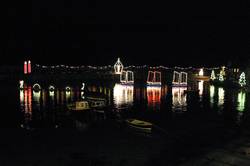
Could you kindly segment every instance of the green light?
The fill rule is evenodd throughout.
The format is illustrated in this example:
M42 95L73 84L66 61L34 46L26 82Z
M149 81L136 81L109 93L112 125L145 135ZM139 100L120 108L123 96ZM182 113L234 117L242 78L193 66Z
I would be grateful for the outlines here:
M243 112L245 108L246 97L246 93L241 91L241 92L238 93L238 105L237 110L241 112Z

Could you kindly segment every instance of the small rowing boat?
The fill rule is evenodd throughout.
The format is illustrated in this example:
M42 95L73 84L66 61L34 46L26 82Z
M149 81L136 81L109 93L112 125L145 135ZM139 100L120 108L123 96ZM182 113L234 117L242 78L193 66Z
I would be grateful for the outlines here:
M148 122L135 119L129 119L125 120L125 121L129 128L131 128L137 131L149 133L151 133L153 125L152 123Z

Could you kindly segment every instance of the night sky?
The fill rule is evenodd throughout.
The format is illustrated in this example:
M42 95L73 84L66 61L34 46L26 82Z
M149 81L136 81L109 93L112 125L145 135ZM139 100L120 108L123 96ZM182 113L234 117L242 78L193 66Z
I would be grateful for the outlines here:
M109 1L101 0L97 1L71 0L55 0L29 1L20 1L11 2L5 6L4 17L1 21L2 28L0 38L1 44L0 48L1 60L0 64L20 64L26 58L30 58L33 62L43 64L61 64L102 65L113 64L119 56L125 65L142 65L146 64L150 65L181 66L196 66L203 65L211 66L225 64L230 59L234 62L244 61L249 55L249 38L248 11L247 4L241 3L222 3L209 1L205 2L195 1L178 2L180 1L160 3L153 1Z

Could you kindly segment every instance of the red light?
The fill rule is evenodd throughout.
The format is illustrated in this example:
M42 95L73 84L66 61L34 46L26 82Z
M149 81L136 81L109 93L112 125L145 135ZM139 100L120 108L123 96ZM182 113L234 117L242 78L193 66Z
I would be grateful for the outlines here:
M29 59L28 64L28 73L31 73L31 61Z
M27 74L27 61L24 61L24 74Z

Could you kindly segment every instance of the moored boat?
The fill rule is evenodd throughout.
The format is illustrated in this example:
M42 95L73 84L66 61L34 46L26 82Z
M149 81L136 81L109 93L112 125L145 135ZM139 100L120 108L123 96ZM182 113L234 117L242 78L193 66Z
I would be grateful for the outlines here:
M153 124L149 122L139 120L135 119L129 119L125 120L125 121L129 128L131 128L137 131L148 133L151 133L152 131Z
M79 111L90 110L90 107L88 102L86 101L77 101L74 103L68 104L67 107L69 110L75 111Z
M92 108L97 109L104 108L108 105L105 103L107 103L105 98L101 98L91 97L87 97L87 101L89 102L89 106Z

